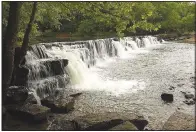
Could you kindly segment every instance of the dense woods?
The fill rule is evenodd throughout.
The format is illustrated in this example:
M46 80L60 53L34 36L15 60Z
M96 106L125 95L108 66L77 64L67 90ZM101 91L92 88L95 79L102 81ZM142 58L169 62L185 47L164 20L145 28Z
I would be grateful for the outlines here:
M41 40L45 37L68 38L75 39L95 38L100 37L98 38L117 36L139 35L165 33L173 33L182 34L186 32L194 31L195 15L195 2L37 2L37 10L34 23L32 26L32 30L30 36L30 42L32 42L39 39ZM18 38L18 45L21 45L24 35L26 27L29 21L29 17L31 14L31 10L34 2L22 2L22 6L20 20ZM3 2L3 26L2 24L3 32L3 37L8 22L9 2Z

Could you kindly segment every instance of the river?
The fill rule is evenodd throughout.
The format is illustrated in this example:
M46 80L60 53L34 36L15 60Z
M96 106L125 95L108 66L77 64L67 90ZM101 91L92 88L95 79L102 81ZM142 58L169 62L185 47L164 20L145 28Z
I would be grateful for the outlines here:
M90 114L94 113L100 115L98 114L106 112L129 113L138 113L144 116L149 122L148 127L153 130L160 130L165 122L169 117L174 112L178 109L186 113L193 115L195 114L195 105L189 106L182 102L185 100L184 96L180 91L189 91L194 93L193 81L191 81L191 77L194 77L194 70L195 66L194 57L194 45L188 44L174 43L168 42L163 44L162 44L151 47L135 52L129 53L129 57L124 59L114 58L111 60L104 62L100 65L91 68L91 72L94 73L101 78L102 82L96 82L99 80L88 79L89 83L93 82L94 86L88 87L83 88L83 90L80 89L83 93L76 103L74 114L80 115L85 113L86 114ZM174 97L174 102L167 104L162 101L160 95L164 92L168 92L173 93ZM172 86L176 88L173 90L168 90ZM99 84L99 87L96 86Z
M50 67L45 66L40 62L51 60L65 58L69 60L69 63L65 70L71 79L71 87L63 88L66 94L70 92L70 91L83 92L76 101L74 111L69 114L75 117L83 115L96 114L99 116L99 114L111 112L114 113L119 113L127 115L134 113L145 116L143 117L149 121L148 127L153 130L160 130L168 118L177 110L193 115L195 114L195 105L188 105L183 102L185 99L182 93L189 91L194 94L194 86L193 86L195 74L194 72L195 68L195 49L194 45L190 44L169 42L159 43L155 37L143 37L145 38L128 39L124 39L129 43L125 45L123 42L113 41L109 39L84 42L75 42L70 47L66 43L62 43L41 44L40 47L32 47L33 50L28 52L27 59L27 67L31 69L29 83L29 89L39 90L39 96L41 95L45 96L45 89L54 90L61 87L58 79ZM171 103L164 103L161 98L161 93L168 92L174 94L174 101ZM40 70L46 77L44 78L40 76ZM171 86L175 89L170 90ZM63 79L65 76L60 75Z

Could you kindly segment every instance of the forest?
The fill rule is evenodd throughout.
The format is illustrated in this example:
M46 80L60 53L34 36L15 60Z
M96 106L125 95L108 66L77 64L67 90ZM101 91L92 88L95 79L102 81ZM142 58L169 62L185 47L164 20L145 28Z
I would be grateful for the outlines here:
M36 2L36 11L34 21L32 24L32 29L30 35L30 43L47 42L58 40L60 41L65 40L76 40L91 39L112 37L116 36L118 37L138 35L155 34L163 34L174 33L178 35L181 35L188 32L192 32L195 28L194 26L195 22L195 2ZM26 28L30 18L33 6L33 2L20 2L21 5L20 10L17 39L17 46L20 46L22 43ZM9 9L9 2L2 2L2 22L3 38L5 34L6 28L8 23Z

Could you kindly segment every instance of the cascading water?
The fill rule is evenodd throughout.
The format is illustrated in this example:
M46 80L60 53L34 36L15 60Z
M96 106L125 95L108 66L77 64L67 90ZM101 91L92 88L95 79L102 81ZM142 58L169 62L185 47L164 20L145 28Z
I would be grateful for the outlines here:
M139 83L135 80L130 81L126 80L120 80L114 81L108 80L104 80L90 70L93 67L111 58L125 58L134 50L138 50L143 47L149 47L150 45L159 44L156 37L148 36L142 38L136 37L134 42L133 37L126 37L119 40L121 41L115 41L111 38L107 39L91 40L87 41L65 42L46 43L42 43L37 45L33 45L27 53L26 58L26 66L30 71L28 79L28 89L33 92L41 98L43 98L49 95L54 94L56 89L63 89L74 88L78 90L97 90L106 91L110 93L120 94L131 88L132 88L134 92L134 87L138 87L140 84L141 89L145 87L143 82ZM121 88L119 91L119 86ZM113 89L110 88L113 87Z

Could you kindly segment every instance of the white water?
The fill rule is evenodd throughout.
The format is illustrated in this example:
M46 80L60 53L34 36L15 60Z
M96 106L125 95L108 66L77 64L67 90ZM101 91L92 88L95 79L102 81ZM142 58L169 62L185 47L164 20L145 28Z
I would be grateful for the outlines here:
M45 97L54 92L56 89L61 88L61 89L70 88L75 89L81 91L100 91L109 94L117 96L122 94L126 94L130 92L136 92L145 89L145 83L140 80L117 80L114 78L100 78L97 72L100 68L107 67L108 63L121 59L125 59L135 57L134 54L141 53L147 53L148 51L144 49L153 45L160 44L155 37L149 36L141 38L135 38L135 42L132 37L125 37L119 41L115 41L111 39L105 39L85 41L69 42L62 42L48 43L36 45L32 46L32 49L28 52L26 56L27 62L27 66L30 70L28 86L31 91L36 91L40 97ZM42 62L49 62L55 60L59 60L60 64L63 64L62 59L68 59L69 61L67 66L65 67L60 66L59 68L63 70L63 74L59 75L54 74L54 69L52 69L50 64L44 63ZM66 80L70 78L69 85Z

